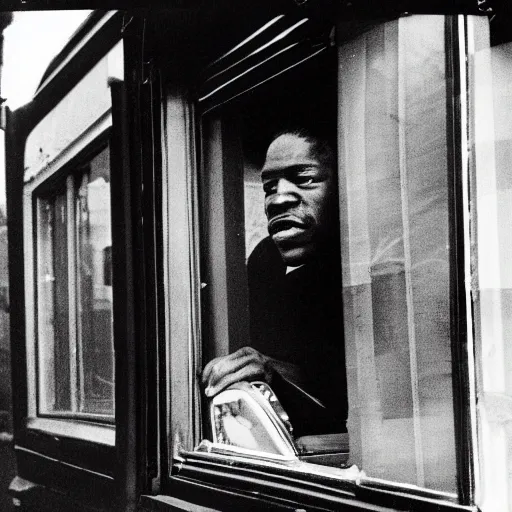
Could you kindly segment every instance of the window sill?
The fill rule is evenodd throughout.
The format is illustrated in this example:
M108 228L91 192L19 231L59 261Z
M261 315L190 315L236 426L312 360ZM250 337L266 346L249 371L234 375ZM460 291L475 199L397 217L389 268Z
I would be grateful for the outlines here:
M111 425L100 425L82 421L74 420L46 418L28 418L26 424L27 429L45 433L60 437L78 439L102 445L115 447L115 426Z
M369 478L362 478L343 470L305 463L296 466L288 464L251 460L245 457L193 452L183 452L174 467L171 479L178 488L187 487L185 495L170 493L178 497L195 495L195 486L212 488L229 490L230 494L247 497L257 494L268 499L287 500L299 504L311 503L311 497L316 496L314 506L330 509L363 510L373 510L376 505L384 510L423 510L431 512L477 512L477 507L458 504L453 495L405 485L401 485Z

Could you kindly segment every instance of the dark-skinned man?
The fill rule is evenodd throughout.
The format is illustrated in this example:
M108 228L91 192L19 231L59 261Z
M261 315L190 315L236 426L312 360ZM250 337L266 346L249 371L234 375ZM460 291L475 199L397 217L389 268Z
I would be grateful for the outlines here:
M249 257L248 268L251 324L251 344L229 355L214 359L205 366L203 374L206 395L211 398L234 382L264 380L272 387L290 417L296 435L342 432L346 431L347 406L341 290L337 179L335 152L325 139L305 130L289 130L275 137L268 148L261 175L265 196L265 210L268 221L269 237L260 242Z

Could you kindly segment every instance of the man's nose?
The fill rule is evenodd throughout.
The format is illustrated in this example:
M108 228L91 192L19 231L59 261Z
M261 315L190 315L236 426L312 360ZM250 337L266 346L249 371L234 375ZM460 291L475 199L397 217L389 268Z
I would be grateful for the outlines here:
M278 204L288 202L293 202L298 200L297 190L297 186L291 181L284 177L280 177L277 183L276 190L273 199L275 204Z

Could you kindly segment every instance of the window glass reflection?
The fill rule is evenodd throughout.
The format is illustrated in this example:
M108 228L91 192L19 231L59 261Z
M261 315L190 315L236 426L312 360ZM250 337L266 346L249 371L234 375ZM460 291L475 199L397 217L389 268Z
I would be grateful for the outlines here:
M80 408L81 412L112 414L114 384L113 367L112 318L111 246L109 152L106 150L91 161L89 171L83 174L77 192L77 213L76 224L77 228L78 296L79 319L78 328L78 355Z
M108 147L90 161L88 165L68 176L60 191L51 196L38 198L38 294L39 410L41 414L89 414L110 417L114 414L114 382L112 316L111 232L109 156Z

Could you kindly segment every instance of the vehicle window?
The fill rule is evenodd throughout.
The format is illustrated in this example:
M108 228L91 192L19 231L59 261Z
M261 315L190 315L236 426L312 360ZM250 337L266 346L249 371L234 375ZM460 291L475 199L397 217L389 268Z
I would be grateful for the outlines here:
M408 17L356 29L340 24L336 29L337 44L328 45L322 52L234 99L205 113L202 118L203 170L201 174L202 209L203 355L202 387L205 404L238 381L265 381L288 416L296 455L332 453L333 457L319 457L314 462L340 466L356 464L370 476L455 493L456 480L450 325L450 225L447 99L450 94L447 73L444 17ZM245 440L255 417L236 405L216 418L228 417L230 433L235 425Z
M57 192L37 197L37 289L39 414L44 415L91 415L107 419L114 416L114 382L112 316L111 243L110 185L109 154L108 147L88 162L68 175Z
M206 139L211 149L206 155L208 169L206 186L211 191L206 198L207 222L212 259L210 278L223 281L230 307L223 318L211 302L213 316L209 327L216 338L226 340L225 346L211 345L211 357L231 354L227 359L208 365L204 375L207 394L215 394L234 379L237 372L249 372L245 378L261 377L263 372L288 413L296 435L346 431L346 390L343 347L336 156L336 94L335 69L326 65L332 55L313 65L301 76L300 87L296 87L295 76L284 79L279 86L265 89L266 101L258 94L245 104L235 107L243 110L240 115L230 112L205 118ZM223 277L213 264L223 252L228 263ZM216 235L222 215L225 233L222 239ZM226 197L223 213L219 211L217 197ZM222 144L222 156L217 153L218 143Z

